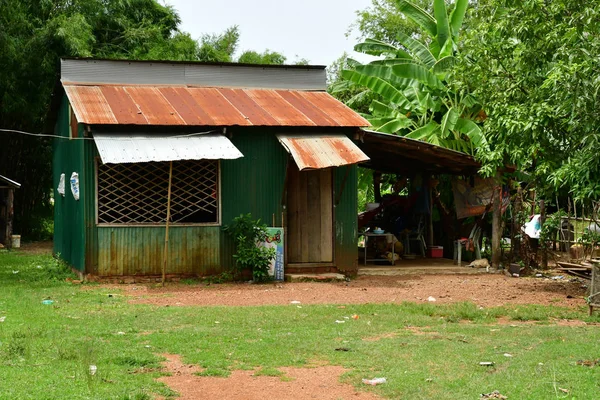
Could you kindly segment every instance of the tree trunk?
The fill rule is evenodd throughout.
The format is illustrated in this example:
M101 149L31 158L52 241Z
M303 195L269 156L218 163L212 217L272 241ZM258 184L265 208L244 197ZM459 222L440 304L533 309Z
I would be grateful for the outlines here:
M501 189L502 191L501 173L497 172L495 185L493 195L493 210L492 233L492 267L497 269L500 265L501 255L501 234L502 236L501 227Z
M548 269L548 261L547 240L541 234L541 245L542 269ZM546 218L545 201L540 199L540 222L542 229L543 229Z

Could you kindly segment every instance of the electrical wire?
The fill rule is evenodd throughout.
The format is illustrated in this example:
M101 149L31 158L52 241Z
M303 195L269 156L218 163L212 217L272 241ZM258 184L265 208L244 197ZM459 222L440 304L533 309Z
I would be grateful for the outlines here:
M38 133L34 133L17 130L9 129L4 129L0 128L0 132L15 133L29 136L55 138L69 140L97 140L100 138L86 137L75 137L75 138L56 135L50 134ZM170 139L173 138L179 138L190 137L208 134L212 133L219 132L218 130L212 130L204 132L198 132L194 133L168 136L166 137ZM106 140L130 140L132 137L127 137L117 138L113 137ZM156 138L150 137L136 137L135 140L153 140Z

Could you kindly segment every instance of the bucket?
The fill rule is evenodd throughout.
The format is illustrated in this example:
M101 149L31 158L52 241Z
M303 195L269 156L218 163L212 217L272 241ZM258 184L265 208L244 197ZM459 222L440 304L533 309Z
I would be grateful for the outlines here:
M14 248L20 248L21 240L21 235L13 235L11 236L12 246Z

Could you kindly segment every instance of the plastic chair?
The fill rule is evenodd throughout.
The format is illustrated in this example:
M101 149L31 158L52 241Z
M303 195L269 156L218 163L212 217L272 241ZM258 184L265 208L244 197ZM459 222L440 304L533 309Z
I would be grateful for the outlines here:
M468 238L464 238L458 239L454 241L454 257L453 255L454 262L461 266L462 256L462 251L463 245L467 249L467 244L472 241L475 253L476 259L481 259L481 251L479 242L480 240L482 229L477 225L475 225L472 230Z
M425 228L425 224L422 217L420 217L416 231L408 233L405 239L405 248L406 246L405 254L410 254L410 242L418 242L420 247L422 257L425 257L425 251L427 247L424 236Z

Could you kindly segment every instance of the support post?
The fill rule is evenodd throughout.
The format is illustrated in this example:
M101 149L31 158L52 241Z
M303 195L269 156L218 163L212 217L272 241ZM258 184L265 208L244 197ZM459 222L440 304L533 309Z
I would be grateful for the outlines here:
M169 233L169 229L171 209L171 199L172 183L173 161L170 162L169 173L168 189L167 206L167 215L165 229L165 240L163 256L162 281L162 285L164 288L166 277L166 272L168 260L168 251Z
M547 238L544 238L541 234L543 241L542 239L541 247L542 255L541 253L542 259L542 269L548 269L548 259ZM540 223L543 230L546 219L545 201L540 199Z
M501 173L497 171L493 196L493 209L492 232L492 267L498 269L500 264L501 246L500 242L501 240L501 198L500 194L502 189Z
M382 202L381 187L381 183L382 173L378 171L373 171L373 184L374 196L374 200L377 204Z
M569 252L572 244L571 237L571 227L570 229L571 222L570 224L571 218L571 200L568 196L567 199L568 203L567 220L567 227L568 231L567 240L567 247L566 251ZM574 232L573 235L574 237Z
M510 263L513 263L518 257L520 250L520 239L518 242L516 238L519 234L521 229L519 215L521 213L522 205L522 189L519 185L513 207L512 212L511 242L511 250Z
M429 189L429 205L428 226L428 247L431 249L434 243L433 219L433 189L431 186Z
M7 191L6 208L6 230L5 235L6 239L5 240L7 249L12 247L12 229L14 213L14 189L9 187Z

